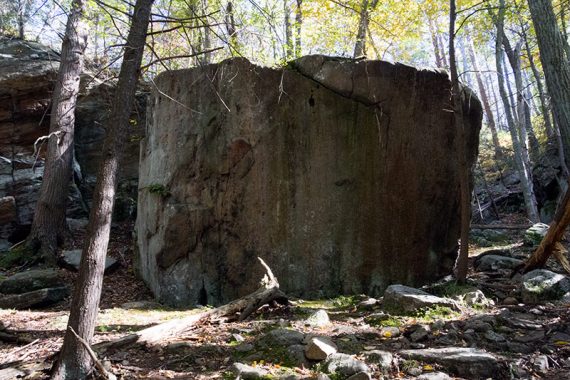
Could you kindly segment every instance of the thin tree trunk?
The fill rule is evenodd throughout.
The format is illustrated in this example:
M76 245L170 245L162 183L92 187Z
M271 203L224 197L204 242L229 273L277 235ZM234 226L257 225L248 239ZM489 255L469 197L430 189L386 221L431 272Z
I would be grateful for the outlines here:
M566 53L566 47L568 45L559 29L551 3L547 0L528 0L530 10L536 32L539 49L548 91L550 95L552 108L556 122L559 128L562 140L563 149L566 155L566 165L569 166L570 158L567 153L570 152L570 66L569 59Z
M25 39L25 6L24 4L25 0L18 0L17 7L17 13L18 33L18 37L23 40Z
M234 50L237 45L237 32L234 14L233 5L231 1L227 3L226 12L226 18L225 22L227 31L230 39L231 45L235 48L230 50Z
M436 67L441 68L445 67L444 66L443 61L442 54L440 50L438 41L437 37L437 33L432 19L428 16L428 22L429 30L431 37L432 44L434 49L434 53L436 62Z
M289 0L283 0L284 11L284 15L285 41L286 44L285 49L285 59L288 60L293 57L293 46L291 26L290 15L290 7L288 3Z
M102 285L105 259L107 251L117 178L118 161L124 146L137 84L153 0L137 0L134 8L132 20L115 95L108 123L109 128L103 149L103 157L99 168L87 235L82 255L79 274L73 297L68 325L89 344L93 336ZM66 333L64 343L52 378L57 380L62 379L84 379L92 369L92 362L86 349L68 329Z
M62 45L61 61L57 81L53 92L47 155L40 192L36 206L31 230L26 243L27 247L37 254L41 260L51 264L55 263L57 246L64 240L64 234L66 226L66 204L72 173L75 110L87 41L87 30L84 19L85 7L85 0L73 0Z
M203 57L202 64L210 64L212 60L212 52L208 52L211 47L211 35L210 26L207 25L202 28L204 33L203 46L201 51L206 51ZM206 15L208 8L208 0L201 0L201 9L202 15ZM203 21L197 18L197 25ZM208 24L208 22L205 23Z
M486 89L482 79L475 53L473 43L471 39L468 39L468 49L470 60L475 72L475 76L481 98L487 119L488 125L490 130L494 147L495 155L496 160L503 160L503 153L500 144L494 116L490 104Z
M303 19L302 18L302 0L296 0L297 7L295 13L295 47L294 51L295 55L295 59L301 57L302 51L301 39L302 23Z
M505 38L503 25L504 21L505 7L504 0L500 0L500 4L499 15L496 21L497 34L496 45L496 58L497 74L500 94L502 98L512 140L516 165L521 179L521 184L528 218L533 222L537 222L540 220L534 191L530 169L525 166L524 153L517 128L511 112L511 107L508 95L505 88L505 80L503 66L503 53L502 46L504 45L503 40Z
M376 7L378 3L378 0L372 0L370 3L369 0L362 0L361 5L358 28L356 37L356 41L353 56L355 58L366 56L366 39L370 16L370 14Z
M461 229L460 238L460 249L456 264L456 278L459 283L465 283L468 269L468 250L469 228L471 213L470 205L469 182L469 168L467 167L465 129L463 118L463 113L462 96L458 77L454 43L455 37L455 30L456 8L455 0L450 0L449 48L449 58L452 87L451 98L454 110L454 120L457 131L457 151L460 170Z
M446 56L446 53L444 45L443 40L440 34L437 34L436 38L440 47L441 56L442 58L443 68L449 68Z

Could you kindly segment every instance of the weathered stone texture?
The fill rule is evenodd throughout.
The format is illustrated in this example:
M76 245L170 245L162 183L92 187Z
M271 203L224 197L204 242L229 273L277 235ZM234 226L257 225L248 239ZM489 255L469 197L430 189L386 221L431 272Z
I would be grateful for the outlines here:
M150 99L146 138L142 141L137 228L140 273L160 300L175 305L225 302L254 290L264 271L255 260L259 255L271 266L285 292L306 298L358 293L381 294L392 282L415 286L449 273L455 260L459 233L459 185L455 130L450 109L450 85L447 74L379 61L355 61L312 56L300 59L286 69L270 69L256 66L241 58L199 68L161 74L155 81L157 88ZM475 97L464 100L469 164L475 162L482 109Z

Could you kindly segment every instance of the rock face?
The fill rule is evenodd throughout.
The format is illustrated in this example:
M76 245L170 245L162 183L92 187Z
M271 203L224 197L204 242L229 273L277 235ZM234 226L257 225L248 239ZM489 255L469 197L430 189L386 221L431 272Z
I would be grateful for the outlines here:
M34 153L34 142L40 137L49 133L51 95L59 67L59 54L50 49L34 42L0 37L0 246L5 246L6 240L15 243L25 239L31 223L43 175L43 163L46 151L44 143L36 160ZM85 205L89 203L105 133L104 124L109 111L113 86L106 84L99 85L97 81L85 74L76 112L75 150L77 161L75 174L76 184L70 190L68 217L83 218L87 216ZM122 211L125 202L134 208L137 193L136 186L138 179L138 147L144 123L145 95L140 93L137 97L137 106L129 131L129 142L125 148L125 157L119 190L118 211Z
M255 261L259 255L270 265L286 293L304 298L361 293L379 296L390 283L419 285L450 272L455 259L459 232L459 170L456 158L457 135L449 105L450 85L447 74L379 61L354 61L309 55L294 62L286 69L261 68L239 58L200 68L160 74L150 102L146 138L142 141L137 228L140 272L159 300L173 305L220 304L255 290L264 270ZM481 113L480 103L472 96L464 102L468 163L473 164L477 152Z

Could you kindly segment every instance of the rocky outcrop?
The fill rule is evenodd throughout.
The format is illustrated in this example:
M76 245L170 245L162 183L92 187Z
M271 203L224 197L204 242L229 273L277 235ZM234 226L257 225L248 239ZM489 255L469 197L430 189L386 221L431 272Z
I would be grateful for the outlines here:
M17 39L0 37L0 243L10 242L15 243L25 238L30 226L43 174L43 163L45 156L45 145L38 144L39 155L34 155L34 143L39 137L47 135L49 131L50 101L59 66L59 55L51 49L36 43ZM75 150L77 161L75 176L76 182L71 188L68 215L75 218L85 217L95 179L102 144L105 133L104 125L108 114L114 88L112 84L102 83L87 74L83 77L82 92L77 105ZM129 131L129 142L125 147L124 169L121 173L121 180L117 210L133 214L136 197L136 185L138 178L138 145L143 130L146 95L142 91L137 97L137 105Z
M256 290L262 269L255 263L259 255L271 266L285 293L306 298L359 293L378 295L392 282L415 286L450 273L455 260L459 233L459 170L456 157L457 136L450 104L450 84L447 74L379 61L358 61L312 56L295 61L286 69L272 69L255 66L242 58L194 69L164 73L154 80L157 86L150 100L146 139L142 140L137 229L140 273L160 301L175 305L219 304ZM471 165L476 157L481 119L480 103L468 91L464 106L467 151Z

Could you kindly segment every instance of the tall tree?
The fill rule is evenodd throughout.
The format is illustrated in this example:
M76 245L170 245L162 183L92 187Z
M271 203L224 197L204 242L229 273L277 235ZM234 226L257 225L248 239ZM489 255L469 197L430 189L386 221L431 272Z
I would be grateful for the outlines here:
M295 58L299 58L302 52L301 37L302 24L303 20L302 7L302 0L296 0L297 6L295 12L295 47L294 51L295 55Z
M288 0L283 0L284 12L284 17L285 39L285 56L286 60L290 60L293 55L293 46L291 26L290 15L290 8Z
M486 90L478 64L472 40L469 38L467 42L468 46L468 54L475 73L475 76L486 117L489 128L490 129L495 153L495 159L500 161L503 157L503 153L500 144L495 119Z
M505 4L505 0L500 0L500 4L498 16L494 18L497 31L495 55L496 60L497 74L500 95L502 99L513 146L515 162L520 176L522 189L528 218L534 222L540 221L536 199L534 192L532 180L532 174L525 159L525 153L522 146L525 142L521 140L517 126L521 126L517 117L516 121L512 112L511 103L506 88L505 72L503 64L503 51Z
M378 0L362 0L361 5L358 28L356 37L356 41L353 56L355 58L363 56L366 56L366 39L368 27L370 19L370 14L376 7L378 3Z
M540 56L544 71L547 87L551 97L553 111L557 125L559 126L566 155L566 163L569 163L570 141L570 57L566 53L568 44L558 26L555 14L550 0L528 0L530 10L538 41ZM570 183L556 213L553 221L546 235L537 249L526 262L523 271L527 272L538 267L542 267L553 253L560 252L557 248L561 238L570 223Z
M93 364L87 350L76 337L74 332L85 341L89 343L93 336L103 280L104 264L108 245L117 180L117 175L120 155L126 142L127 130L139 75L153 0L137 0L134 7L131 25L127 40L115 95L108 123L108 133L104 143L102 159L99 168L85 244L83 250L78 279L74 291L68 326L60 356L53 374L53 379L84 379L91 371Z
M62 45L61 61L57 81L53 92L47 155L39 197L36 207L30 234L27 240L27 247L37 253L42 260L51 263L55 262L57 245L63 241L66 224L66 204L72 172L75 111L80 82L80 75L83 69L84 55L87 43L87 30L85 22L86 0L73 0Z
M470 217L469 172L467 165L465 130L463 115L462 95L458 77L455 49L455 37L456 5L455 0L450 0L449 44L449 61L452 87L451 90L451 96L456 134L458 160L460 169L460 186L461 220L460 249L456 264L456 278L459 283L465 283L468 269L468 245Z

